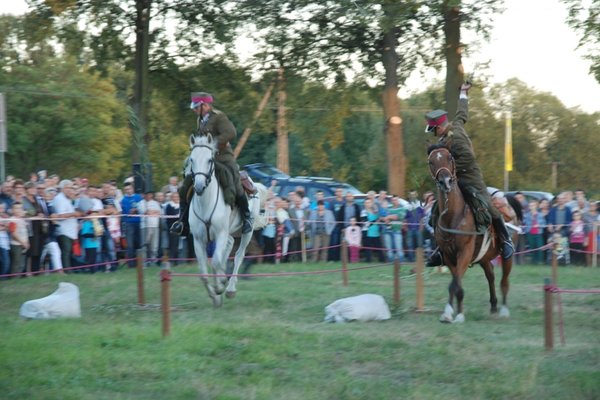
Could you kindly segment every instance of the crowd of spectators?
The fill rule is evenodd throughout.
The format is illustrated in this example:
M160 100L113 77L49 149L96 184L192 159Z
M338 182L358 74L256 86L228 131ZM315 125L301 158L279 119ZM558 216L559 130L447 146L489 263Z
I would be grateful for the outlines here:
M136 193L133 178L126 179L120 187L115 180L93 185L85 178L60 179L57 175L47 176L45 170L31 175L27 181L8 176L0 188L0 273L3 279L14 276L26 276L46 271L114 272L121 266L135 267L138 251L142 252L146 267L157 266L165 254L173 265L192 260L194 256L191 238L168 233L170 225L176 221L179 211L178 177L173 177L157 192ZM369 191L364 198L356 199L354 195L338 189L333 198L325 199L321 191L309 199L301 186L284 198L278 197L271 186L264 210L267 223L263 228L254 232L250 254L264 263L282 263L306 260L316 262L337 262L341 260L340 243L348 244L349 262L371 262L414 261L416 248L423 247L427 253L435 246L432 229L428 223L435 198L431 191L420 197L416 191L410 191L407 201L385 192ZM551 255L546 244L558 242L563 264L590 265L594 242L594 225L600 221L597 201L587 201L584 190L560 193L551 204L548 200L528 200L519 192L516 196L523 210L522 232L518 241L517 263L547 264Z
M516 263L521 264L525 263L546 264L550 262L552 254L551 246L546 245L558 244L557 251L559 262L563 265L592 265L592 255L599 250L594 248L598 242L598 237L593 238L600 220L598 212L598 201L591 201L586 198L585 190L579 189L574 192L568 191L561 192L551 201L546 199L536 200L529 200L519 191L515 196L521 205L523 213L523 231L519 238L517 250Z

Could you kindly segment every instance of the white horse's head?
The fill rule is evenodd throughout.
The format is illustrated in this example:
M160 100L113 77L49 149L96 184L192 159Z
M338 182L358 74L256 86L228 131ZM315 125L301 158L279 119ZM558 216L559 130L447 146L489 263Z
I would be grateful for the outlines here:
M214 157L216 150L216 142L210 133L209 134L200 136L190 135L190 144L191 152L189 160L189 172L192 176L195 192L199 197L208 186L213 178L215 166L214 161Z

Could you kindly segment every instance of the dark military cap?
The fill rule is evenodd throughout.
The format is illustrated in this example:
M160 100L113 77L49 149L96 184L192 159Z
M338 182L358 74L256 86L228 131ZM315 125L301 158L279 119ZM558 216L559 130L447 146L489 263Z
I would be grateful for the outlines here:
M442 124L447 121L447 112L443 110L437 109L425 114L425 118L427 121L427 125L425 131L430 132L434 130L438 126Z

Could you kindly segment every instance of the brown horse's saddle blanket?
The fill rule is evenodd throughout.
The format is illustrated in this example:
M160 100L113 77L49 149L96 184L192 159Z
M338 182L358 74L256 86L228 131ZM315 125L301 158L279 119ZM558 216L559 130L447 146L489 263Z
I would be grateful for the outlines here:
M492 222L492 217L490 212L488 208L489 206L485 199L473 188L469 186L464 186L466 187L461 187L466 202L470 207L473 213L476 225L476 229L480 232L484 232Z

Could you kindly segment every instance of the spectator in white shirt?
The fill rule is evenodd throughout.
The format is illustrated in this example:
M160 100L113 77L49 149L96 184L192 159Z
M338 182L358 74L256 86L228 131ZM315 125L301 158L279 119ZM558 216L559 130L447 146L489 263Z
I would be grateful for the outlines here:
M74 189L73 181L68 180L62 180L59 184L60 191L53 200L54 212L51 217L56 220L57 229L56 231L58 243L61 251L61 260L64 268L71 267L71 262L73 241L78 240L78 218L82 216L82 213L76 211L73 202L77 195Z

